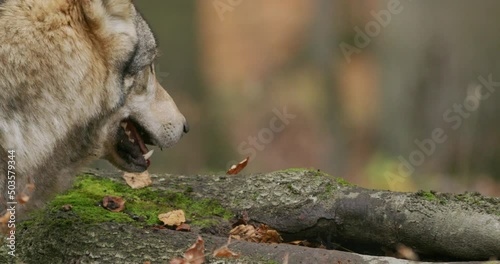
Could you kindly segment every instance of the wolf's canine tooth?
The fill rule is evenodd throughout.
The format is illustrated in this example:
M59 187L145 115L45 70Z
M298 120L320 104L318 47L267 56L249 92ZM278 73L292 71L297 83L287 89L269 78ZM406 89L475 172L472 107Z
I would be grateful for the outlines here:
M147 160L151 157L154 151L155 150L150 150L149 152L143 155L143 157Z

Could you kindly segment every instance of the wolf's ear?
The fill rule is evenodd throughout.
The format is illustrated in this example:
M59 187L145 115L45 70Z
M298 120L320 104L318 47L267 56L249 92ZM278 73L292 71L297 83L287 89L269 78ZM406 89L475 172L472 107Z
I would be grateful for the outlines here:
M132 1L130 0L102 0L96 2L102 2L102 4L109 15L116 17L124 18L131 18L133 17L132 12Z
M91 18L96 18L101 17L105 15L115 16L116 17L123 18L131 15L132 5L133 5L131 0L83 0L82 2L84 9L85 15Z
M133 51L137 41L137 34L135 24L136 10L131 0L81 0L83 14L89 31L97 38L99 47L108 58L110 60L114 62L118 65L122 64L128 59L129 55Z
M83 0L82 3L84 15L92 30L109 30L103 34L122 33L128 33L128 31L134 31L134 24L135 10L131 0Z

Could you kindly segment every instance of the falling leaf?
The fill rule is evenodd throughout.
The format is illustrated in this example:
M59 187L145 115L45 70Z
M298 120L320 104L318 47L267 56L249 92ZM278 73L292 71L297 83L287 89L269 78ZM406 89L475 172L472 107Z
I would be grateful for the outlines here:
M249 161L249 157L247 157L247 158L236 165L231 166L231 167L227 172L228 175L233 175L237 174L246 167Z
M205 262L204 247L204 242L203 240L199 235L196 243L191 246L184 254L184 258L176 258L170 261L170 264L201 264Z
M187 232L191 231L191 229L190 225L184 223L180 225L176 228L176 231L187 231Z
M141 173L131 173L125 172L123 176L126 182L130 187L134 189L138 189L146 187L151 185L152 181L148 171L145 171Z
M163 222L165 225L172 226L179 226L184 223L186 222L185 214L183 210L176 210L166 213L158 215L159 220Z
M228 247L231 241L231 237L229 237L228 242L223 246L215 250L213 254L214 257L229 258L239 258L240 254L234 252L229 249Z
M110 211L115 212L119 212L123 210L124 208L125 200L122 199L124 198L113 196L107 196L105 197L104 197L102 202L102 206Z

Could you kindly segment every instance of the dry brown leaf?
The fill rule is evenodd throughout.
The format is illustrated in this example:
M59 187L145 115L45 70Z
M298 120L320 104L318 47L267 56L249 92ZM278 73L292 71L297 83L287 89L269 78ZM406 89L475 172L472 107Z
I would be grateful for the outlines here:
M215 250L213 254L214 257L229 258L239 258L240 254L235 252L231 251L228 247L231 241L231 237L229 237L228 242L223 246Z
M261 224L257 230L258 235L259 234L261 243L281 243L283 240L277 231L269 228L269 226L262 224Z
M4 215L0 216L0 234L4 232L8 232L8 222L12 214L10 211L7 211Z
M11 214L10 210L9 212L8 210L5 214L0 217L0 224L3 225L7 225L8 222L10 218Z
M288 264L289 258L289 252L287 252L284 257L283 260L283 264Z
M176 228L176 231L187 231L187 232L191 231L191 229L190 225L184 223L180 225Z
M107 196L103 198L102 204L104 208L110 211L115 212L119 212L123 210L124 208L125 200L123 200L123 198L115 196Z
M161 230L168 229L163 225L156 225L156 224L152 226L152 229L157 230Z
M17 198L18 203L22 205L25 204L29 201L32 194L35 188L35 185L32 183L27 183L23 190Z
M184 258L176 258L170 261L170 264L201 264L205 262L204 247L204 243L203 239L199 236L196 242L184 253Z
M215 250L213 255L214 257L227 258L239 258L240 256L240 254L232 251L227 247L229 246L224 246L220 248L216 250Z
M185 213L181 210L176 210L166 213L158 215L159 220L163 222L165 225L172 226L179 226L184 223L186 222Z
M249 157L248 157L236 165L231 166L231 167L227 172L228 175L233 175L237 174L246 167L249 161Z
M288 242L288 244L297 245L303 245L303 241L305 240L298 240L294 241Z
M62 206L61 209L61 210L66 212L72 210L72 205L70 204L66 204Z
M239 225L231 230L230 233L231 237L238 240L249 241L254 242L258 242L258 238L256 236L255 227L251 225Z
M398 244L396 248L397 252L398 253L396 257L405 259L409 260L418 261L419 259L418 255L414 252L414 250L402 244Z
M17 199L18 203L22 205L27 203L29 200L30 198L31 197L24 193L21 193L19 197L17 197Z
M146 187L151 185L152 181L148 171L147 170L141 173L131 173L125 172L123 176L126 182L130 187L134 189L138 189Z
M262 224L257 228L251 225L240 225L232 229L230 232L231 237L240 240L261 243L281 243L283 240L277 231L269 228L267 225Z

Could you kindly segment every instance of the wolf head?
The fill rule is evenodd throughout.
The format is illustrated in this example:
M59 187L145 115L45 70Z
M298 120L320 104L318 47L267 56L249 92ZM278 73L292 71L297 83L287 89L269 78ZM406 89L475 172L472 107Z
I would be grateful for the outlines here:
M183 135L189 131L189 127L185 119L170 96L157 80L155 74L154 63L157 53L157 44L151 29L140 14L129 0L95 0L84 3L85 14L89 19L96 32L115 46L108 54L116 53L110 60L117 71L117 75L119 87L122 92L118 105L118 109L107 122L105 126L106 136L100 154L117 167L126 171L137 172L144 171L149 165L149 158L153 153L147 149L146 144L155 145L161 148L167 148L175 144ZM115 42L118 38L122 42Z
M151 29L133 5L130 5L130 16L124 14L124 18L133 17L132 21L125 20L127 24L123 28L129 28L132 24L135 30L136 38L131 34L129 38L134 45L133 50L127 54L128 59L125 64L118 63L118 68L121 68L123 75L123 87L124 91L123 106L115 113L106 126L108 134L104 148L104 157L119 168L127 171L138 172L143 171L150 165L149 158L153 153L147 149L146 144L155 145L161 148L167 148L175 144L189 129L187 122L168 93L163 88L156 79L154 63L157 53L157 44ZM113 3L117 7L123 0L108 1ZM120 10L120 12L128 13L128 9Z
M6 195L7 169L7 151L16 150L17 188L21 193L27 182L34 182L36 187L32 202L41 203L53 193L63 190L69 186L71 176L78 167L96 158L105 158L122 170L135 172L147 170L151 153L145 145L149 144L164 148L174 145L189 129L185 118L167 92L158 82L155 75L154 63L157 53L157 44L149 27L130 0L0 0L0 103L0 204L0 214L2 207L2 196Z

